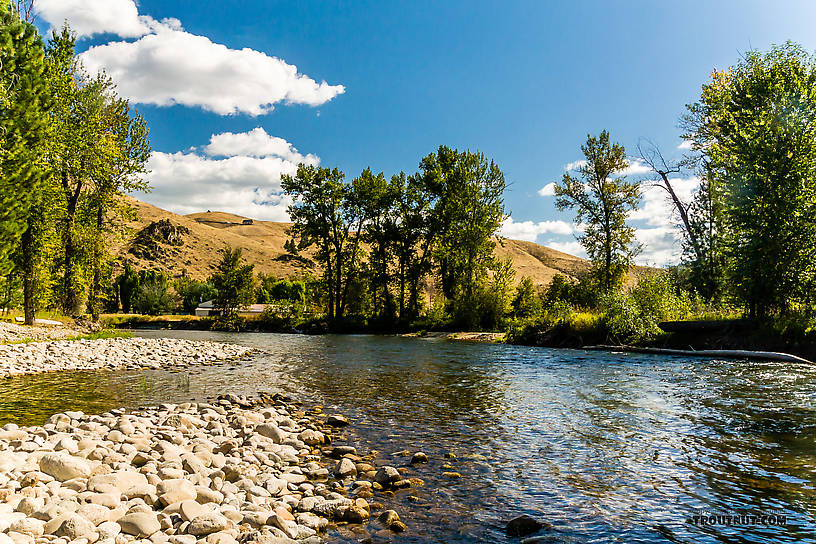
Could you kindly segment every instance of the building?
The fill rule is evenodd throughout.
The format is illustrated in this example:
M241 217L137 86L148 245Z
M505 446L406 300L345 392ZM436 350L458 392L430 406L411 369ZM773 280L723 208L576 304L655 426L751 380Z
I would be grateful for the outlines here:
M247 317L261 315L271 304L253 304L248 306L240 308L237 313L241 316ZM215 309L213 299L200 304L195 310L195 315L199 317L204 317L218 315L218 311Z

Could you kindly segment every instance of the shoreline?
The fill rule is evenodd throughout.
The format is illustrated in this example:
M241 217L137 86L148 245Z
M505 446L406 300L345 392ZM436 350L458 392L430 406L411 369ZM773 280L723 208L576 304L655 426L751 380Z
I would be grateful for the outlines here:
M343 524L364 525L377 516L376 529L402 533L406 528L396 512L375 501L377 495L422 483L404 479L397 468L376 462L376 452L361 456L353 446L331 445L343 441L342 429L351 423L344 416L324 414L319 406L304 411L301 404L283 395L260 394L252 398L223 395L211 403L166 404L130 411L118 409L94 416L72 411L53 415L43 426L23 427L6 423L0 432L0 543L5 544L93 544L122 544L139 541L155 544L253 544L318 543L327 530Z
M130 338L111 338L91 340L56 340L0 345L0 378L48 372L92 370L184 368L194 365L221 364L245 357L256 351L239 345L207 341L197 341L163 338L153 339L134 337Z

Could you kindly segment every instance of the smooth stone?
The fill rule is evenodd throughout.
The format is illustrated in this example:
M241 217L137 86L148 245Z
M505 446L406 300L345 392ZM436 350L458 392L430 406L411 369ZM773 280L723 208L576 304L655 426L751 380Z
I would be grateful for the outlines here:
M207 509L199 503L193 500L186 500L179 503L178 512L184 521L190 521L203 514L207 513Z
M151 512L135 512L126 515L119 519L118 523L124 533L141 538L148 537L160 530L161 526L155 514Z
M191 521L187 529L187 533L197 536L204 536L216 532L226 530L231 525L228 519L222 515L215 513L208 513L197 517Z
M88 478L91 473L91 467L89 462L84 459L62 452L45 453L40 459L38 463L41 471L61 481L70 480L76 478Z
M507 524L505 528L507 534L512 537L522 537L533 533L544 527L544 524L528 515L525 514L510 520Z

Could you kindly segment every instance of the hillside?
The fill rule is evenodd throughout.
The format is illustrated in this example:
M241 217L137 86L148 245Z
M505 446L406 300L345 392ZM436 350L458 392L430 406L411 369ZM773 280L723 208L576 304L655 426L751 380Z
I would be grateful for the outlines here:
M177 276L183 271L197 279L203 279L212 272L219 257L218 251L227 245L243 248L245 260L254 264L256 271L283 277L293 277L315 270L288 257L284 249L289 223L252 220L252 224L242 224L247 218L223 212L205 212L181 216L132 198L126 199L135 209L137 218L127 224L129 234L119 242L116 250L122 263L128 262L136 269L149 268L168 271ZM574 277L588 269L588 262L583 259L530 242L506 239L497 246L497 255L502 258L511 258L517 271L517 278L530 277L536 285L546 285L558 273ZM129 252L135 234L151 224L166 219L175 227L184 227L189 232L179 234L180 245L161 244L159 256L139 257Z

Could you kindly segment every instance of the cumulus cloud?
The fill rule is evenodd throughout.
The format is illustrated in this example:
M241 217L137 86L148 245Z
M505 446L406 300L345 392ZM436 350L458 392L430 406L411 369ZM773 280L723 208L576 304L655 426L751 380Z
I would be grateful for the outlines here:
M642 244L643 250L641 254L636 257L636 264L652 266L664 266L678 263L680 259L680 235L678 230L671 226L662 226L653 228L644 228L636 229L636 237L638 242Z
M93 73L103 70L116 82L119 92L135 102L160 106L181 105L197 107L222 115L244 113L255 116L271 112L277 103L320 105L345 92L343 85L329 85L325 81L318 83L281 59L247 48L236 50L213 42L206 37L195 35L165 24L159 24L152 32L135 41L113 42L93 47L79 56L87 70Z
M643 221L650 226L658 226L670 224L676 216L676 208L665 189L655 184L651 184L644 187L642 201L640 207L630 215L630 220ZM700 180L695 177L687 178L670 178L672 186L679 199L687 204L690 200L694 192L699 186Z
M587 258L586 252L582 245L577 240L563 241L556 240L548 240L544 245L552 249L583 258Z
M303 162L312 164L317 162L317 157L310 154L305 156L299 153L292 144L282 138L270 136L262 127L258 127L248 132L240 133L227 132L211 136L210 142L204 149L206 154L212 156L223 156L227 157L242 156L257 157L276 156L297 164Z
M249 48L235 49L213 42L209 38L186 32L178 19L156 20L147 15L140 15L135 0L36 0L35 7L38 16L53 27L60 27L66 20L80 37L107 33L130 39L93 46L79 56L88 72L94 73L104 70L116 83L120 94L134 102L162 106L181 105L201 108L222 115L242 113L255 116L270 113L278 103L318 106L345 92L345 86L316 81L283 60Z
M514 221L512 217L508 217L504 222L499 232L500 235L508 238L535 242L539 235L550 233L566 235L571 234L574 230L572 224L561 220L533 222L534 221L522 221L518 222Z
M126 38L140 37L150 32L155 22L151 17L139 15L137 6L133 0L36 0L34 6L36 13L41 19L50 24L52 28L59 28L67 20L70 24L72 29L80 36L89 36L102 33L111 33Z
M150 172L145 176L153 188L149 194L137 196L153 204L176 213L184 214L210 210L224 211L263 220L288 221L287 208L292 199L281 194L281 174L294 174L299 162L318 165L319 159L313 155L301 155L288 141L277 150L265 146L269 143L257 137L257 130L242 134L226 133L212 136L206 150L215 144L215 148L232 139L240 141L242 136L256 134L246 139L256 138L259 148L245 147L239 155L236 150L221 149L218 154L226 158L214 158L194 150L173 153L153 152L148 164Z
M576 171L580 168L588 164L586 160L579 160L568 163L563 169L567 172Z
M677 149L684 150L688 150L692 149L692 141L688 140L683 140L683 142L678 145Z
M555 196L555 184L556 183L552 182L547 184L540 189L539 188L538 194L543 197L551 196Z

